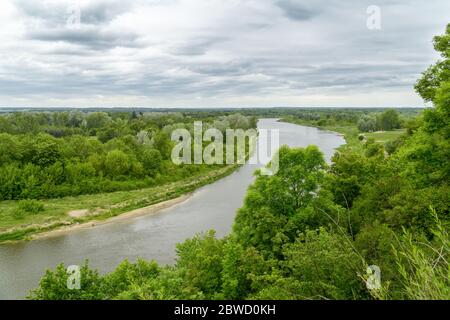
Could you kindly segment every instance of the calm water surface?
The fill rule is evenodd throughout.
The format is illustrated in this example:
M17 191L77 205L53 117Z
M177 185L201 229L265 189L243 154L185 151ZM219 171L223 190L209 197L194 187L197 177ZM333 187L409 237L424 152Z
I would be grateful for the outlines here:
M254 178L253 173L259 166L247 164L231 175L219 181L198 190L189 199L170 208L162 210L155 215L143 216L125 221L73 232L65 235L10 245L0 245L0 299L20 299L25 297L31 289L36 287L45 270L63 262L67 265L80 265L88 258L91 267L96 268L102 272L112 271L124 258L134 262L138 257L155 260L163 264L173 263L175 256L175 245L200 232L215 229L220 238L230 232L237 209L242 206L247 187L251 184ZM345 143L344 139L335 133L323 131L314 128L278 122L274 119L261 119L258 124L258 129L280 129L280 145L285 144L292 147L304 147L312 144L317 145L329 160L337 147Z

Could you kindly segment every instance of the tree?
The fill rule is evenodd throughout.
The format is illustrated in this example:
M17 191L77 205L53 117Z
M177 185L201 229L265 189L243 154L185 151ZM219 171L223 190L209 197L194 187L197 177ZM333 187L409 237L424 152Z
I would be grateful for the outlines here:
M377 118L378 126L381 130L388 131L395 129L401 128L401 124L398 111L397 111L393 109L390 109L385 111Z
M90 129L97 129L105 126L112 121L111 120L111 119L107 113L103 112L95 112L88 115L87 114L86 120L87 128Z
M327 232L324 228L314 231L307 231L299 236L295 243L286 246L284 253L286 259L283 265L290 277L298 281L300 290L296 292L297 298L306 299L345 299L366 298L368 295L365 288L365 284L358 276L359 273L363 273L366 267L364 259L356 253L352 246L351 238Z
M309 146L306 148L291 149L283 145L279 151L279 171L272 177L266 179L266 185L268 198L266 203L273 209L282 214L290 215L296 210L306 207L309 202L313 197L323 179L324 171L326 165L322 154L316 146Z
M163 132L159 132L154 136L152 140L153 146L154 147L158 150L163 158L164 159L169 159L171 153L172 145L172 144L168 136Z
M8 164L16 160L20 160L22 156L22 152L20 143L16 137L12 135L4 133L0 133L0 165Z
M372 117L364 117L359 120L358 125L357 125L359 130L362 132L372 132L377 130L377 120Z
M421 78L417 82L415 86L416 91L418 92L425 101L431 102L435 101L437 91L443 83L450 81L450 24L448 24L444 35L435 37L433 41L435 50L440 53L444 60L436 62L435 64L431 66L423 73Z
M185 281L184 285L188 287L192 287L206 295L204 297L211 299L221 290L222 285L221 280L223 250L224 240L219 240L215 238L215 232L211 231L203 235L199 235L181 244L177 245L177 253L179 257L175 266L180 269L182 276Z
M335 202L345 208L351 208L355 199L361 194L361 190L364 184L376 175L376 162L369 160L358 152L348 150L345 152L340 152L335 154L327 179L326 188L332 192Z
M224 299L245 299L253 290L252 286L253 284L252 277L259 276L269 271L269 265L265 262L263 258L253 246L246 249L239 242L233 233L227 240L224 246L224 254L222 262L223 268L221 276L222 276L223 296Z
M103 283L102 287L106 299L129 298L142 298L140 297L136 297L136 287L145 287L147 283L161 274L162 270L155 261L147 262L142 259L138 259L136 263L131 263L127 260L125 260L112 272L104 277L102 281Z
M405 146L398 151L398 161L402 163L404 174L414 178L415 184L423 186L429 186L448 182L450 179L450 150L450 46L449 42L450 36L450 23L446 30L446 34L442 36L438 36L434 38L434 46L444 59L443 61L438 61L435 65L425 72L416 85L416 89L425 101L433 101L434 108L425 110L422 125L412 137L405 142Z
M109 176L115 178L126 174L130 168L130 160L127 154L122 151L118 150L114 150L109 152L106 156L105 161L105 173Z
M148 174L153 176L154 175L160 170L162 163L162 159L161 155L159 151L155 149L146 148L141 154L140 156L140 160L143 165L144 169Z
M302 220L297 217L309 207L319 191L319 187L323 179L325 164L323 156L316 146L310 146L306 148L291 149L283 145L279 151L279 170L274 176L263 176L257 173L257 178L254 184L250 186L243 207L239 210L233 230L236 235L245 248L253 246L259 250L264 257L280 256L282 245L293 240L298 232L298 225Z
M80 269L80 282L81 290L73 290L69 288L67 284L70 276L65 267L64 264L60 264L55 271L48 270L40 282L40 286L35 290L33 290L29 298L37 300L101 300L104 296L102 292L102 279L98 272L89 268L88 263L86 262Z
M111 126L104 129L98 131L97 134L98 139L103 143L105 143L119 136L119 133L116 127L117 126Z
M59 140L47 134L39 134L35 139L31 140L28 146L29 157L29 161L35 164L43 167L48 166L53 164L61 158L61 153L59 145Z

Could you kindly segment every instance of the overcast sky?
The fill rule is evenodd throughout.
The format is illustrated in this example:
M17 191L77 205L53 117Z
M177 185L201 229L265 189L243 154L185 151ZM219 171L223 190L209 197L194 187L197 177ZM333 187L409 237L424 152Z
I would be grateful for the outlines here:
M438 57L433 51L431 40L433 36L444 32L446 24L450 22L450 1L446 0L348 0L344 1L304 0L139 0L133 1L101 0L0 0L0 106L128 106L175 107L324 106L419 106L423 103L412 88L420 73ZM367 28L368 8L371 4L381 8L381 30ZM80 26L77 22L77 5L80 9Z

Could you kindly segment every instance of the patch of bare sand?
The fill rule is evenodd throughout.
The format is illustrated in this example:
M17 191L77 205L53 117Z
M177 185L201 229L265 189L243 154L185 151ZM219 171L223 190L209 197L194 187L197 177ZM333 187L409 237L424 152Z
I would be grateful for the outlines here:
M89 215L89 210L85 209L83 210L74 210L67 213L70 217L74 218L78 218L87 217L85 216Z

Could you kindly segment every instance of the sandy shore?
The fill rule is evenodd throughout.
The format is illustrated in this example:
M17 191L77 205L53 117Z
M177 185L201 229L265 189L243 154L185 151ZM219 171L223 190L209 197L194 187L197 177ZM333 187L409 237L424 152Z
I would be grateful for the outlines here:
M192 192L184 195L177 198L166 201L161 202L153 205L141 208L131 211L123 213L114 217L105 220L97 221L99 220L94 220L84 223L71 225L62 227L52 230L36 234L31 236L31 240L46 238L55 237L67 234L71 232L78 231L95 227L117 222L124 221L141 216L155 214L164 209L170 208L187 200L192 196Z

